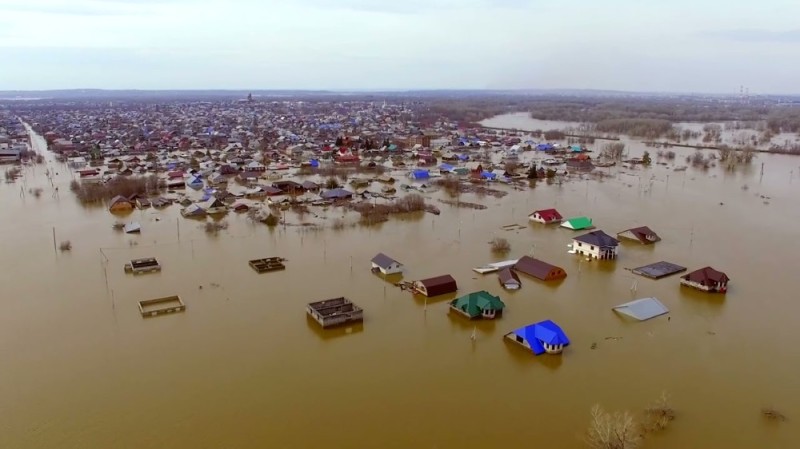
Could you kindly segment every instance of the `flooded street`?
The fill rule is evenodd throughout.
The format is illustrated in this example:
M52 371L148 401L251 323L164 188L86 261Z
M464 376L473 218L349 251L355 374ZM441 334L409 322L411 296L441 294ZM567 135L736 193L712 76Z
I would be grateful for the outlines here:
M253 224L245 215L227 214L228 229L213 237L206 234L200 221L181 218L177 204L163 210L135 210L124 219L141 222L142 235L128 235L111 229L117 218L104 207L82 207L69 190L72 173L60 163L25 167L23 180L0 184L2 251L0 314L0 448L311 448L494 448L541 444L558 448L580 448L592 405L639 411L667 390L678 417L668 430L645 441L646 448L789 448L800 444L800 355L792 344L800 339L798 279L791 271L800 234L800 156L758 154L751 165L729 172L720 167L674 171L694 150L677 147L674 164L631 169L610 166L606 179L573 179L562 184L539 181L532 190L512 190L503 198L462 194L460 200L488 205L486 211L451 207L437 202L444 191L428 195L443 213L394 217L379 226L330 228L341 209L328 209L325 229ZM485 288L507 303L502 317L492 322L471 322L448 312L448 296L425 303L370 272L370 259L380 251L406 264L405 281L450 274L458 281L460 295ZM588 215L607 234L646 224L664 239L651 247L624 242L617 262L588 262L566 252L575 231L528 223L530 211L554 207L566 217ZM565 268L569 277L553 286L522 275L521 291L504 292L494 274L476 275L471 267L528 254ZM679 287L678 276L652 281L625 270L663 260L696 269L709 265L727 273L732 280L727 295L709 295ZM561 356L535 356L501 338L506 332L546 318L558 322L573 342ZM344 295L364 309L364 325L323 331L305 317L305 303ZM653 295L670 308L670 316L643 322L627 321L610 310L614 305ZM187 305L184 313L142 319L137 301L178 294ZM139 257L158 257L163 271L135 277L122 271L124 263ZM286 271L256 274L246 261L269 256L287 257ZM512 250L507 257L494 257L487 242L494 237L508 238ZM786 423L767 422L759 410L772 405L790 418ZM524 119L494 118L491 126L524 128ZM639 156L647 147L626 139L631 156ZM70 240L72 251L56 251L57 242ZM306 222L287 210L288 224ZM517 223L525 228L508 232L501 227ZM44 172L47 168L58 173L51 184ZM44 141L37 136L33 145L44 153ZM28 189L43 188L38 199Z

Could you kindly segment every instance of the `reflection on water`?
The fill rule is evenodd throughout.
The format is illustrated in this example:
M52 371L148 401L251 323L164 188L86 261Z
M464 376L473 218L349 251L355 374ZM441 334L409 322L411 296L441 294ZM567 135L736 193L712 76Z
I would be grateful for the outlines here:
M2 251L0 314L0 427L0 446L18 449L50 447L264 447L264 441L275 447L475 448L530 445L531 438L553 447L579 449L592 404L637 411L667 390L679 415L669 432L647 442L650 448L797 446L796 419L772 428L760 419L759 408L771 404L789 417L800 416L800 389L795 388L800 356L792 342L799 340L797 281L790 273L800 217L800 158L759 154L752 169L727 173L721 169L672 171L690 151L678 150L677 162L645 168L611 167L602 182L589 178L511 191L503 199L463 194L460 199L488 205L480 211L455 208L436 202L445 192L425 194L443 213L393 217L379 227L330 228L334 217L359 218L336 209L316 211L320 219L286 212L287 226L253 225L244 214L227 214L228 229L207 236L200 221L181 218L177 204L163 210L135 211L124 219L142 223L143 235L126 235L111 228L118 219L103 207L79 207L69 191L70 171L51 162L61 194L53 198L42 168L27 168L19 184L0 184ZM526 225L528 212L551 206L566 216L588 215L608 235L636 226L648 225L664 239L651 247L624 244L617 262L588 262L566 251L575 233L562 229ZM506 237L512 248L506 259L529 254L568 270L568 277L556 285L523 277L520 292L504 292L494 274L478 275L470 269L497 260L486 243L494 236ZM680 287L677 275L654 282L625 270L662 260L678 263L692 270L709 265L726 272L733 280L727 295L711 295ZM381 251L405 264L405 281L449 273L458 281L459 293L428 299L405 292L371 272L370 260ZM572 341L562 356L536 356L501 337L510 330L545 319L559 322ZM307 302L346 295L365 310L365 323L326 331L304 316ZM467 320L449 313L448 300L476 290L487 290L507 303L503 316L491 321ZM669 316L642 322L623 322L610 308L635 297L657 296L670 310ZM184 313L143 320L138 311L138 300L179 294L188 307ZM164 268L160 274L134 277L123 272L123 263L140 257L157 257ZM257 275L246 261L267 256L287 257L287 270ZM73 249L63 253L54 248L53 229L57 242L70 239ZM45 188L41 198L20 194L20 188ZM311 231L296 225L307 219L326 227ZM480 415L481 426L455 426L456 422L472 422ZM358 433L342 433L342 423L358 427ZM630 143L631 153L644 151L644 145ZM503 230L514 222L524 229Z

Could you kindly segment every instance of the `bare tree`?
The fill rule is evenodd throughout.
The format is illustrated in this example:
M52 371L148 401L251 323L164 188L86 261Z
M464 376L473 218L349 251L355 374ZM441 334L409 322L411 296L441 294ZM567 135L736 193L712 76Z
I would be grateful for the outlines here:
M591 410L591 419L589 427L587 431L586 442L592 449L634 449L638 447L641 441L641 436L639 428L631 414L627 412L618 412L610 413L605 411L599 405L595 405Z

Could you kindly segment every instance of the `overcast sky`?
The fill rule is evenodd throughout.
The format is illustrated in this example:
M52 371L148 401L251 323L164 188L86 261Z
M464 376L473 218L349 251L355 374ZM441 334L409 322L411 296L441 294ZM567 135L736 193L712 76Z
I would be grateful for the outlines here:
M737 93L741 84L754 93L800 93L800 0L791 0L357 0L0 0L0 90L82 88L189 89L460 89L579 88L650 91Z

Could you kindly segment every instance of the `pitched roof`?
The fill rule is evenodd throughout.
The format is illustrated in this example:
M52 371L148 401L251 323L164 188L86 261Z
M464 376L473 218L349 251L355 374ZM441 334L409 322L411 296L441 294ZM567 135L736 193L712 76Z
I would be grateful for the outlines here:
M112 206L118 203L129 203L130 205L130 200L127 198L121 195L117 195L110 201L110 205Z
M723 272L718 271L710 267L705 267L689 273L680 278L685 279L695 282L702 282L707 284L709 280L715 283L727 282L730 280L727 275Z
M549 208L551 209L546 209L534 211L531 215L538 213L542 218L546 220L550 220L554 219L559 220L563 219L560 213L554 208Z
M510 282L515 280L517 284L520 284L520 280L516 273L510 269L512 267L507 267L499 271L498 276L499 280L503 285Z
M453 300L450 304L453 307L461 310L468 314L471 317L479 316L484 310L490 310L501 311L506 306L498 297L492 295L485 291L477 291Z
M627 232L631 233L643 243L652 243L662 240L659 236L647 226L640 226L642 227L631 228L621 232L617 235Z
M597 230L588 233L574 238L574 240L585 243L591 245L602 247L615 247L619 245L619 241L612 237L607 234L601 230Z
M522 256L513 267L515 270L534 277L541 280L545 280L550 272L554 269L560 269L560 268L538 259L533 258L529 256Z
M629 316L641 321L647 320L670 312L668 308L656 298L650 297L635 300L613 307L612 310Z
M550 345L562 345L567 346L570 342L568 338L561 328L557 324L550 320L547 320L529 325L512 331L512 333L526 340L531 347L534 354L538 355L546 351L540 343L546 343Z
M418 281L427 288L435 287L441 285L447 285L451 283L456 283L455 279L451 275L447 274L443 275Z
M574 217L565 220L561 226L577 230L590 228L593 226L591 218L587 217Z
M389 268L393 263L397 263L398 265L402 265L401 263L382 253L378 253L371 261L373 263L382 268Z

